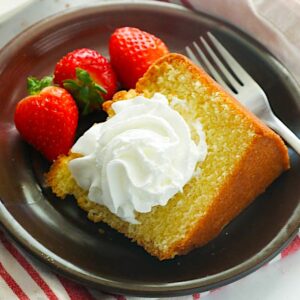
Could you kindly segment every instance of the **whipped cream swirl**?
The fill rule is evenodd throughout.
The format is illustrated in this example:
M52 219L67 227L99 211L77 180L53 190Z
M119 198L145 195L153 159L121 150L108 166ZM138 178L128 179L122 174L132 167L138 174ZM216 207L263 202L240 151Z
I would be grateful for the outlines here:
M180 192L193 175L197 161L204 160L206 153L206 145L203 132L199 132L200 142L197 146L192 139L190 129L181 115L169 106L167 98L161 94L157 93L150 99L140 96L129 100L119 101L112 104L115 115L105 122L92 126L76 143L70 151L84 155L69 162L69 168L78 185L88 192L89 200L105 206L112 212L124 220L131 223L138 223L135 217L135 212L145 213L151 211L152 207L159 205L165 206L169 199L177 193ZM201 126L197 126L197 131L202 130Z

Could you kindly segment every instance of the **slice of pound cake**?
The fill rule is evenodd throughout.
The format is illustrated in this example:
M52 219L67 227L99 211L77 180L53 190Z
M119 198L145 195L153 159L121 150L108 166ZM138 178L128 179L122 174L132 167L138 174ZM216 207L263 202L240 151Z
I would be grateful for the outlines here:
M206 73L180 54L168 54L156 62L137 83L136 90L118 92L112 101L104 103L104 108L109 114L108 120L100 125L96 124L79 139L68 156L61 156L55 161L46 177L48 184L59 198L63 198L67 195L72 195L76 198L78 205L88 213L88 218L95 222L103 221L142 246L151 254L162 260L172 258L176 255L184 254L196 247L203 245L218 235L222 229L261 193L285 170L289 169L289 159L287 149L280 137L267 127L236 100L211 79Z

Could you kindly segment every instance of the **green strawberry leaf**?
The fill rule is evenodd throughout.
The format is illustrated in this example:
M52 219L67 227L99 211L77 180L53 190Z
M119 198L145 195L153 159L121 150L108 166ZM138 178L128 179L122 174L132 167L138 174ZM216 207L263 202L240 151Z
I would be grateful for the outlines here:
M64 86L68 91L74 93L72 92L77 92L80 88L77 84L77 83L72 80L65 80L64 82Z
M31 77L33 76L27 78L27 90L29 95L34 95L39 94L42 89L49 86L53 85L53 76L46 76L40 80L35 77Z
M64 80L63 83L64 88L70 92L75 100L83 115L86 115L96 109L100 109L100 105L104 100L102 94L106 94L108 92L93 80L88 72L80 68L76 68L76 77L73 81L73 79Z
M77 79L81 81L86 84L90 84L94 82L93 81L88 72L82 69L78 68L76 68L76 75Z
M97 91L101 92L106 94L107 92L105 89L98 84L95 83L95 86L94 86Z

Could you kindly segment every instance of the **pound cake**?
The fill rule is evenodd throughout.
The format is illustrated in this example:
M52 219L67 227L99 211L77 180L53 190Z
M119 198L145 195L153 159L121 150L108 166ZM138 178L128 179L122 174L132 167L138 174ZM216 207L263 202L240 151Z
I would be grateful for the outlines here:
M70 172L69 161L82 157L82 153L71 153L66 156L61 156L55 161L46 177L47 183L58 197L63 198L68 195L73 195L76 199L79 206L86 211L89 219L94 222L103 221L140 245L148 252L161 260L170 259L177 255L185 254L192 249L203 245L217 236L223 228L271 184L273 180L290 167L287 149L280 137L266 126L216 83L203 71L185 57L179 54L168 54L155 62L138 82L135 90L123 91L116 93L112 101L105 102L103 106L109 115L109 119L115 118L114 103L128 99L132 99L139 95L151 99L155 93L160 93L167 98L171 107L182 116L191 129L191 138L199 144L199 136L193 126L197 121L201 123L207 147L207 152L205 158L197 163L193 175L183 188L162 205L156 205L148 212L135 212L136 222L129 222L121 218L105 206L89 200L87 191L79 186Z

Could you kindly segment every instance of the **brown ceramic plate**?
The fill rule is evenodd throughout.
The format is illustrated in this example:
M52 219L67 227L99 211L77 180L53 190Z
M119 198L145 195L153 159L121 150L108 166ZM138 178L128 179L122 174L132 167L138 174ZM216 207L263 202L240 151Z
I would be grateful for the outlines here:
M144 250L121 235L103 224L94 224L88 221L84 212L79 209L71 199L61 201L52 195L50 191L44 187L43 174L49 169L49 164L36 152L21 140L14 126L13 119L14 108L17 101L25 95L25 78L30 75L41 76L52 72L55 62L68 51L81 47L95 48L106 55L109 36L116 27L125 26L135 26L157 34L167 43L172 51L182 52L186 45L208 30L215 34L265 90L275 111L282 120L296 133L300 131L299 90L287 70L264 49L246 35L224 23L211 17L194 13L185 9L172 5L157 3L125 3L121 4L104 4L70 11L43 21L19 35L0 52L0 98L1 102L0 119L0 213L1 221L14 238L29 251L58 272L62 273L80 282L106 291L145 296L163 296L180 295L212 289L238 279L254 270L269 260L282 249L293 236L299 226L300 208L299 204L300 192L300 158L291 150L291 170L282 175L272 186L238 217L211 243L184 256L168 261L161 262L147 254ZM102 121L106 118L103 113L81 121L81 131L95 121ZM100 234L99 229L105 233Z

